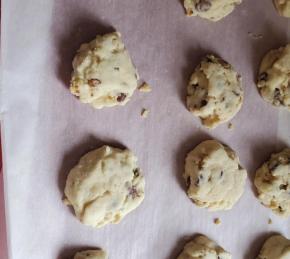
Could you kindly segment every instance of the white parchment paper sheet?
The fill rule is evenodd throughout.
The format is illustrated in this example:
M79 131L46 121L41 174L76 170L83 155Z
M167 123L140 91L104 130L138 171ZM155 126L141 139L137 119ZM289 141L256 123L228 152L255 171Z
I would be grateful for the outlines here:
M34 259L69 258L79 248L100 246L108 251L111 259L175 259L188 237L200 232L206 234L232 253L234 259L254 259L264 239L274 232L279 232L290 238L290 221L278 217L262 206L255 197L252 182L255 170L272 152L290 144L289 138L290 126L288 112L280 112L260 98L254 83L259 63L262 57L269 49L279 47L287 43L288 20L278 16L270 0L246 0L227 18L215 24L198 18L186 18L180 1L134 0L3 0L2 5L2 83L1 110L4 158L6 207L8 224L9 251L11 259ZM96 229L81 225L62 201L64 182L69 169L76 164L81 155L93 148L99 147L103 143L127 146L136 153L146 178L146 197L142 205L119 224ZM136 93L127 106L97 111L81 103L68 92L68 84L71 71L71 61L80 44L93 39L96 34L112 31L112 27L121 32L126 45L142 78L153 86L153 92L149 94ZM244 195L232 211L211 213L204 209L197 208L186 196L181 176L186 153L201 141L208 138L215 138L226 143L236 150L249 175ZM230 131L225 124L212 131L206 130L185 108L185 89L189 76L202 57L208 53L216 53L228 61L242 74L245 93L244 105L233 121L235 129ZM139 116L143 106L151 111L146 121ZM253 39L247 32L262 33L263 39ZM223 223L219 226L213 225L214 217L219 217ZM273 224L268 224L268 218L273 219Z

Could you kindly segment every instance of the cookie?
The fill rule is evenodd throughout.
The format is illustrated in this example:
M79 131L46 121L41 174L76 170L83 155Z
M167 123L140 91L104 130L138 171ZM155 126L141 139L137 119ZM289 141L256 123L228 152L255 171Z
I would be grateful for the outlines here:
M290 0L273 0L274 2L274 6L275 4L276 9L280 15L286 17L290 17Z
M258 169L256 173L254 182L258 192L258 197L262 203L264 205L269 208L275 213L282 216L289 217L290 215L290 148L287 148L282 151L276 154L272 154L270 159L266 162Z
M202 124L208 128L212 128L233 118L240 109L243 101L243 91L241 83L241 77L238 73L234 71L233 67L225 61L212 55L207 55L196 68L190 79L187 89L187 107L190 112L201 119Z
M70 86L71 93L78 97L82 103L87 103L97 109L119 105L125 105L129 100L137 87L138 76L135 68L121 38L120 32L114 32L102 36L98 35L95 40L88 43L82 44L73 61L73 71Z
M208 237L201 235L199 235L190 242L186 244L182 252L177 258L178 259L227 259L231 259L232 258L231 254L227 252L221 247L213 241L208 238Z
M105 251L101 250L97 249L99 250L87 250L75 253L74 259L108 259L108 257Z
M227 210L231 209L241 196L244 190L245 181L247 176L246 170L241 167L239 160L234 151L227 146L222 144L215 140L208 140L201 143L196 147L187 155L185 163L185 171L183 176L186 182L188 190L187 191L188 196L190 197L197 206L209 208L211 210Z
M65 196L74 209L76 216L83 224L95 227L101 227L110 223L119 223L124 216L138 207L144 198L144 190L145 182L137 164L137 159L131 151L115 148L108 146L103 146L84 155L79 162L70 172L67 178L65 189Z
M274 235L267 239L262 248L257 258L258 259L289 259L290 257L290 240L286 239L284 236L280 235Z
M261 63L259 73L257 85L259 91L263 99L268 102L277 107L282 107L288 109L290 112L290 43L284 47L277 49L272 50L267 53L263 59Z
M239 0L184 0L184 5L186 12L187 16L198 16L215 22L220 20L228 15L235 9L236 5L240 4L243 1Z

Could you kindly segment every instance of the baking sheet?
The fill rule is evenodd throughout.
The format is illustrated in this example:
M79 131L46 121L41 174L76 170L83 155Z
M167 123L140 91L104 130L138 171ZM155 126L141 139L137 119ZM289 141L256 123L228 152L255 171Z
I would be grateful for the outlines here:
M246 0L227 18L217 23L211 23L198 18L186 18L179 0L163 1L143 0L88 0L84 1L70 0L41 1L35 0L4 0L2 4L2 66L1 123L3 136L6 209L10 258L48 259L70 258L77 249L99 246L107 250L112 259L142 259L155 258L174 259L191 236L198 233L206 234L232 253L235 259L245 259L254 258L264 240L273 232L279 232L290 238L290 221L281 219L262 206L255 197L252 182L255 169L268 157L270 153L290 144L290 113L280 111L265 103L258 94L254 82L260 59L269 49L278 47L287 43L288 20L277 15L270 0ZM142 205L119 224L96 229L81 225L62 201L64 182L69 169L76 164L80 156L93 148L99 147L103 143L125 146L134 151L146 178L146 197ZM124 107L105 109L98 111L78 102L68 91L68 83L71 71L71 61L80 44L93 39L96 34L109 32L115 29L121 32L125 43L142 78L152 85L154 91L149 94L136 93L130 102ZM201 141L209 138L215 138L226 143L236 150L249 175L244 195L235 207L227 212L210 212L196 207L186 196L181 176L186 153ZM186 84L191 73L202 57L208 53L216 53L228 61L242 74L245 99L242 109L232 121L235 127L231 132L225 124L212 131L207 130L185 109L185 96ZM150 109L150 116L145 120L140 117L140 112L143 107ZM263 34L263 39L253 39L248 32ZM214 217L219 217L223 223L218 226L213 224ZM269 217L274 222L270 226L267 222Z

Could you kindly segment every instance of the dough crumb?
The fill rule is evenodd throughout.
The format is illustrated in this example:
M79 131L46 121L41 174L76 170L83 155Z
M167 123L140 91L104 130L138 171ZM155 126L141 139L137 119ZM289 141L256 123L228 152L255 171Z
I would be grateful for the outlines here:
M141 92L148 93L152 91L152 89L150 85L145 82L143 84L138 87L138 90Z
M262 39L263 37L263 35L261 34L250 32L248 32L248 36L253 39L257 40L258 39Z
M268 224L272 224L272 220L269 218L268 220Z
M221 224L221 222L220 218L215 218L214 220L214 224L219 225Z
M232 130L233 128L234 130L234 125L232 123L228 123L228 129Z
M143 118L147 118L149 114L149 110L145 108L143 108L141 112L141 117Z

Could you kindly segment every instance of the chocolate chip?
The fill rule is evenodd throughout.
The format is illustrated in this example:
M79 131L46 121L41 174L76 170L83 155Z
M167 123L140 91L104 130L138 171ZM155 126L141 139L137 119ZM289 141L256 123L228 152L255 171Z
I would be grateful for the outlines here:
M223 170L222 172L221 170L220 177L222 177L224 173Z
M264 72L260 74L259 77L259 81L266 81L268 78L268 74L265 72Z
M191 183L191 179L189 175L186 180L186 184L188 188L189 187Z
M196 180L195 182L195 186L197 186L198 187L200 183L201 179L202 181L203 179L204 178L202 174L200 174Z
M204 12L208 11L211 7L212 5L210 1L208 0L200 0L199 2L195 4L195 9L199 12Z
M133 171L134 177L139 177L140 175L139 168L135 168Z
M241 170L243 169L241 165L238 165L238 169Z
M90 79L89 78L88 83L91 87L95 87L96 85L101 84L101 81L98 79Z
M281 206L278 207L278 208L280 212L283 212L283 210Z
M117 101L119 102L123 102L126 98L126 94L122 93L120 93L117 97Z
M282 101L281 98L281 94L280 89L276 88L275 87L274 94L274 100L278 102L279 103L283 102Z
M203 107L207 105L208 101L206 100L202 100L201 103L201 107Z
M221 58L219 58L218 61L223 67L228 69L229 68L232 66L226 61Z
M211 57L212 56L206 56L205 59L205 61L209 63L213 63L213 61Z
M236 96L240 96L240 94L238 92L234 91L231 92Z
M279 187L280 190L287 190L288 184L281 184Z
M197 89L199 85L197 84L193 84L191 85L194 90L196 90Z
M119 67L114 67L114 70L119 71L120 70Z

